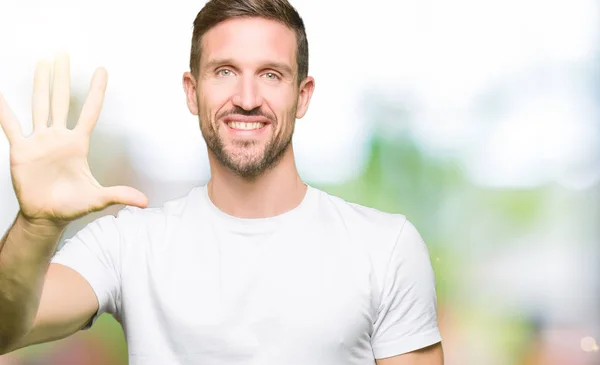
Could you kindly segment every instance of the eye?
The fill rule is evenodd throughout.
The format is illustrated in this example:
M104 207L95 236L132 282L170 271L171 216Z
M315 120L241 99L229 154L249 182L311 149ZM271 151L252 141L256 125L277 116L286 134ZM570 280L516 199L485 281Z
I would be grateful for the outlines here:
M272 72L268 72L264 74L264 77L270 80L278 80L281 78L276 73Z
M227 77L232 75L233 74L231 70L227 69L221 69L217 71L217 75L220 76Z

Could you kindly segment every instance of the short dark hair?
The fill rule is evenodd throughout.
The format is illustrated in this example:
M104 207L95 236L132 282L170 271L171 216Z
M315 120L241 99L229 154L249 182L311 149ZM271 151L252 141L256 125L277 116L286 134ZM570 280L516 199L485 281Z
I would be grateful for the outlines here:
M202 47L202 38L205 33L218 24L231 18L246 17L259 17L277 21L287 26L296 33L297 47L297 53L296 53L298 73L298 84L308 76L308 43L305 30L304 23L296 9L286 0L209 0L197 15L194 24L190 60L190 69L193 75L197 76L199 72L200 62Z

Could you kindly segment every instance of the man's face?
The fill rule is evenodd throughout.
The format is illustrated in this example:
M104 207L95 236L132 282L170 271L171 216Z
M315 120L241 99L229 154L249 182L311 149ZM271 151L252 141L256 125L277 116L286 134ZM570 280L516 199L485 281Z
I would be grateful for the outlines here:
M261 18L234 18L221 23L209 30L203 37L200 65L195 88L195 95L191 95L188 86L188 103L192 112L199 115L201 130L209 150L220 164L242 177L253 178L275 165L290 147L296 117L300 118L305 114L314 84L311 77L298 85L296 54L297 46L295 33L281 23ZM190 97L196 98L196 105L190 105Z

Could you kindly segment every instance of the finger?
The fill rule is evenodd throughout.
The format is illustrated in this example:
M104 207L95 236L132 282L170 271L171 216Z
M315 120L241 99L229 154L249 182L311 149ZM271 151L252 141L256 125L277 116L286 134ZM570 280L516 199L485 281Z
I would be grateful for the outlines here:
M23 137L21 127L15 115L10 108L1 93L0 95L0 125L6 136L11 144L18 139Z
M52 97L52 127L66 127L70 98L70 63L68 55L63 53L56 56L54 66Z
M34 78L34 86L32 102L32 115L34 127L34 131L48 127L48 122L50 106L50 81L51 69L49 61L41 61L37 63Z
M137 190L133 188L125 186L117 186L111 187L103 188L103 205L121 204L143 208L146 208L148 205L148 198L144 194Z
M87 98L82 109L80 117L75 129L90 134L95 126L101 111L104 99L107 83L107 77L108 79L107 71L103 68L98 68L95 72L92 78Z

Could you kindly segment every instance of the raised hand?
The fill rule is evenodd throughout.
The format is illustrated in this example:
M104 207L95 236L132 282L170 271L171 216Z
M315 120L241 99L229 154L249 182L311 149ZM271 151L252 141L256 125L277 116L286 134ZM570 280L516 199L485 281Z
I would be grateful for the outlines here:
M22 214L26 219L34 222L41 220L64 224L91 212L101 210L112 204L123 204L141 207L146 207L148 203L147 197L137 190L127 186L102 187L92 175L87 160L90 136L101 111L107 83L107 71L102 68L97 69L92 78L87 98L76 126L71 130L66 127L69 107L70 91L70 69L68 56L63 54L56 57L54 64L54 78L52 84L52 101L50 97L51 66L49 62L42 61L38 63L35 71L32 114L34 131L29 137L24 137L19 123L2 96L0 94L0 124L10 143L10 166L12 180Z

